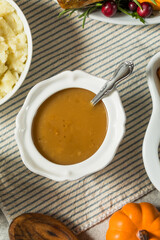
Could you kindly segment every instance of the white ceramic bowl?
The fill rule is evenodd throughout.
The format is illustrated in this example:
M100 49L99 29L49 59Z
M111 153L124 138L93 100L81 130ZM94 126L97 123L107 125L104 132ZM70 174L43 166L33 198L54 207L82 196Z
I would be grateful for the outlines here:
M11 92L10 92L5 96L1 99L0 100L0 105L1 105L11 98L20 87L23 82L24 81L29 69L31 63L32 57L32 38L30 28L25 16L24 15L23 13L16 3L12 0L5 0L8 2L13 6L21 20L24 26L24 30L26 34L28 43L28 55L24 70L21 75L19 79Z
M80 163L75 164L71 165L61 165L55 164L49 161L42 156L37 150L33 143L31 133L31 128L33 119L36 112L39 107L48 97L57 92L63 89L70 88L80 88L87 89L95 93L97 93L106 81L103 79L95 77L81 71L77 70L72 72L68 71L64 72L49 79L41 82L32 88L27 97L22 108L18 114L16 120L16 126L15 135L22 159L27 168L34 172L38 174L49 178L57 181L70 180L74 180L95 172L102 169L110 163L114 156L125 131L125 115L123 107L117 90L113 92L107 97L103 99L103 101L106 107L108 114L109 121L108 126L108 130L105 138L101 146L97 152L88 159Z
M142 149L144 165L147 173L151 181L156 188L160 191L160 162L158 154L158 148L160 144L160 81L158 78L157 74L157 70L160 66L160 52L153 56L147 66L147 73L148 83L152 99L153 104L153 108L152 113L146 133L144 138L143 145L143 149Z

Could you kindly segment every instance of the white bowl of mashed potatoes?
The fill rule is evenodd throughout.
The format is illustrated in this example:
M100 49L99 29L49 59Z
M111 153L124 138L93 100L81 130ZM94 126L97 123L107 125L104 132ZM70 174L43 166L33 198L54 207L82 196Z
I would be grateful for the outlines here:
M16 3L12 0L0 0L0 105L1 105L11 98L19 88L23 82L28 72L31 63L32 55L32 38L30 29L27 21L23 13Z

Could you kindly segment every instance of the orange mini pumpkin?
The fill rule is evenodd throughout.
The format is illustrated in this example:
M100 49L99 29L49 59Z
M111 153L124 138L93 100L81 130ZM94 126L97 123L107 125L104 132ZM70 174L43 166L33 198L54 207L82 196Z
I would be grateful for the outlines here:
M109 222L109 226L108 230L106 234L106 240L160 240L160 214L159 212L152 204L143 202L139 204L135 203L131 203L127 204L120 210L114 213L111 217Z
M152 5L153 10L160 10L160 0L155 0L156 4L153 3L152 0L138 0L138 2L143 3L143 2L147 2L150 3L151 7Z

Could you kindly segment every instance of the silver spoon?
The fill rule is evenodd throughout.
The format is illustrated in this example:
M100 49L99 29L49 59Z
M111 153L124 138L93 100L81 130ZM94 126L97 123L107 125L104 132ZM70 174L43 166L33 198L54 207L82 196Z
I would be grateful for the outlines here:
M115 71L111 79L108 81L107 82L98 93L91 101L91 104L94 106L104 97L108 95L108 93L109 93L114 90L115 86L116 88L119 82L120 82L129 76L132 72L134 67L134 63L131 61L126 61L122 63L121 63Z

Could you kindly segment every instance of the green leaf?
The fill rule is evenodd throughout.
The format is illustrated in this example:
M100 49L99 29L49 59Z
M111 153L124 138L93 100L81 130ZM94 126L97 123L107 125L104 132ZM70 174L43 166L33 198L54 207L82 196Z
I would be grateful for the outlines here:
M153 4L157 5L158 4L154 1L156 0L151 0Z
M82 26L83 29L86 21L86 19L87 15L88 16L90 8L88 9L86 9L88 10L84 12L84 16Z
M85 13L84 11L82 14L77 17L80 18L84 17Z
M66 9L64 10L60 13L59 13L58 17L59 15L59 17L73 10L70 9Z
M86 19L89 15L91 13L97 9L98 9L98 6L95 5L95 6L88 8L85 12L84 9L80 9L84 11L78 18L83 18L82 28L84 28L84 27L86 20Z
M142 11L142 8L140 4L137 0L133 0L137 5L138 6L139 6Z
M96 5L94 6L100 7L104 4L100 3L96 3Z
M76 10L77 9L73 9L69 14L70 17Z
M90 8L88 15L96 10L97 10L97 6Z
M145 23L145 22L144 18L140 17L137 12L133 12L131 16L134 18L139 19L144 25Z
M140 17L137 12L133 12L131 13L124 9L120 7L118 7L119 11L123 12L125 14L132 16L134 18L139 19L144 25L145 21L144 18Z

